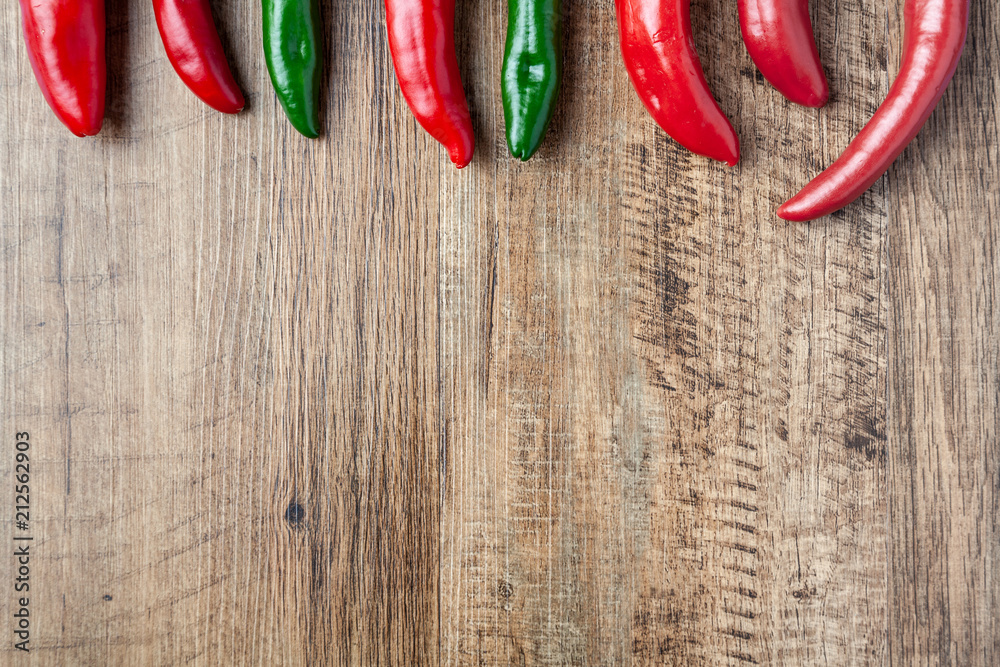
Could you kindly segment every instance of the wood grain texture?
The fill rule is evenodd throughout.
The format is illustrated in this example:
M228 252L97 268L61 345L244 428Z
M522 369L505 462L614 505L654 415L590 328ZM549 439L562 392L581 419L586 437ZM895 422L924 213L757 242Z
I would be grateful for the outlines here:
M697 8L698 45L721 105L737 119L747 156L736 171L690 156L665 137L642 110L620 63L613 13L605 3L571 4L568 16L567 80L553 135L535 160L523 166L506 159L495 102L474 111L486 142L477 159L487 164L448 199L455 209L442 226L442 341L447 468L442 523L442 658L449 663L579 664L590 663L751 664L882 661L886 653L885 390L884 197L880 187L839 220L811 226L784 225L772 215L814 134L845 138L887 86L883 52L838 54L864 93L842 97L824 116L790 107L772 90L759 85L731 17L714 4ZM478 7L460 17L469 43L493 46L474 55L468 73L499 72L500 35L490 11ZM833 26L823 52L834 51L833 34L852 34L852 43L884 44L884 15L829 12L822 21ZM828 162L839 144L832 139L811 164Z
M1000 122L996 111L1000 79L995 56L1000 50L1000 13L994 3L971 4L970 29L965 52L952 85L926 127L889 174L891 198L889 286L893 295L890 340L891 383L889 389L890 495L890 631L892 660L900 664L998 664L1000 658L1000 443L998 438L1000 358L1000 280L996 228L1000 199L995 183L1000 172Z
M478 141L474 163L459 173L413 120L394 81L379 2L325 3L325 138L305 141L282 118L261 58L257 3L212 2L249 108L236 118L213 113L183 88L162 52L149 4L109 0L109 115L100 138L79 141L59 126L37 91L21 42L16 2L0 10L0 175L0 272L0 421L5 448L17 430L32 435L32 653L27 657L0 643L0 663L53 665L376 664L995 664L1000 654L1000 595L997 265L993 222L998 210L997 9L974 2L968 50L942 107L888 175L850 209L810 225L787 225L772 214L783 199L836 156L883 98L899 62L900 3L813 3L813 16L834 99L821 111L793 107L763 81L740 44L735 5L714 0L693 3L696 40L713 90L741 136L744 158L735 170L687 154L656 128L630 86L619 54L612 2L566 2L566 77L556 118L540 153L524 165L507 155L498 90L506 22L503 3L458 3L457 44ZM10 638L12 559L0 557L0 629ZM10 489L13 456L0 452L0 480ZM0 543L10 544L14 526L3 521Z
M233 119L213 112L186 91L163 55L148 2L111 5L109 30L110 114L100 139L80 142L58 127L36 89L16 31L16 4L3 8L4 85L3 268L10 280L3 321L5 433L28 429L36 443L33 496L36 537L33 661L43 664L339 664L434 660L437 646L438 487L436 217L419 204L439 188L432 171L440 156L418 149L416 129L397 98L377 4L327 11L328 141L300 139L279 114L258 45L259 7L253 3L214 3L229 43L238 45L237 75L249 96L249 111ZM11 578L11 559L2 559L4 582ZM18 658L5 641L3 663Z

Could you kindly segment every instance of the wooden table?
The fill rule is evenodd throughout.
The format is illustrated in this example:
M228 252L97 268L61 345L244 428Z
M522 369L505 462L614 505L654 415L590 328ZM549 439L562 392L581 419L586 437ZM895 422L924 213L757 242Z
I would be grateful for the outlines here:
M59 125L37 90L20 40L17 3L0 8L0 170L3 294L0 318L3 515L0 544L31 533L31 654L13 650L15 560L0 557L3 665L352 664L997 664L1000 660L1000 262L996 229L1000 172L1000 11L994 1L973 0L969 44L954 81L928 125L884 179L843 213L812 224L784 224L772 211L842 150L884 97L900 56L901 2L814 2L813 13L834 99L822 112L794 107L763 82L740 43L735 2L704 0L693 6L697 42L712 88L742 137L743 161L732 169L687 154L658 130L633 93L619 55L612 2L568 2L566 77L553 129L538 156L524 165L507 156L498 86L506 18L502 1L459 3L458 48L477 133L477 158L460 173L413 120L394 81L379 1L324 3L327 71L324 139L305 141L281 117L263 65L258 2L212 2L249 105L237 118L212 112L183 88L162 51L148 2L108 1L109 115L99 139L77 140ZM27 533L13 523L15 433L31 433L31 523Z

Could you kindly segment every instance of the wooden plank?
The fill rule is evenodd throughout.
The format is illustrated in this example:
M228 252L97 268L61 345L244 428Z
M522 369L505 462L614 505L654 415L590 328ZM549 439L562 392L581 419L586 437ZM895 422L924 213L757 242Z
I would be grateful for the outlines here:
M238 44L237 73L248 93L249 109L235 119L212 112L185 90L162 53L148 2L109 8L109 115L100 139L78 140L58 125L37 91L20 42L17 3L1 8L5 72L0 130L4 276L2 420L5 444L16 431L30 430L33 446L32 661L37 664L329 664L434 661L437 648L438 453L436 350L437 215L421 203L435 196L440 159L416 142L422 135L395 91L378 3L327 9L327 138L313 143L294 135L275 104L259 49L259 3L213 2L228 42ZM0 577L10 582L12 558L0 559ZM3 595L0 610L10 620L12 595ZM5 640L1 662L11 664L14 648ZM0 469L10 482L11 457L4 455ZM0 539L10 544L6 521Z
M996 221L1000 212L998 145L1000 126L996 110L1000 78L991 56L1000 50L1000 14L993 3L972 3L967 48L948 92L926 126L890 172L892 203L889 283L891 298L889 409L890 546L890 630L892 663L903 665L928 664L994 665L1000 662L1000 480L998 349L1000 323Z
M501 111L493 95L501 63L503 19L482 5L461 12L458 26L481 144L472 178L445 190L441 238L441 330L446 471L441 529L442 661L448 664L568 664L615 663L732 664L881 662L886 658L885 389L884 195L880 186L841 216L815 225L787 225L772 212L813 171L833 158L887 90L884 9L820 7L821 49L833 68L835 102L822 112L793 108L759 80L741 45L734 8L713 3L695 8L698 45L714 88L744 140L745 159L735 171L686 154L656 129L630 88L616 47L614 16L608 3L571 3L568 9L567 76L553 132L537 157L523 166L505 155Z
M505 19L502 4L460 4L457 41L480 144L474 164L458 173L411 117L391 76L379 2L326 7L327 138L308 142L292 133L273 100L259 49L257 4L213 1L250 104L238 119L212 113L185 91L164 58L148 4L109 3L109 114L101 139L76 140L59 127L37 91L20 42L16 3L0 7L0 137L0 268L6 280L0 312L0 421L5 439L27 429L32 437L32 664L676 663L691 664L997 663L998 605L995 259L996 77L988 56L999 48L995 7L974 6L969 52L941 109L887 179L846 212L820 223L788 226L772 216L781 200L837 155L882 99L899 57L897 7L813 3L834 100L820 112L791 107L759 78L740 43L735 8L715 1L694 4L696 38L713 88L743 139L744 161L733 170L688 155L657 130L634 96L620 61L611 3L568 3L567 75L560 109L546 145L527 165L506 156L498 91ZM0 581L11 581L13 560L0 558ZM13 596L3 595L0 614L11 619ZM10 480L11 458L3 455L0 479ZM0 663L22 659L5 643ZM0 540L9 545L15 526L6 522Z

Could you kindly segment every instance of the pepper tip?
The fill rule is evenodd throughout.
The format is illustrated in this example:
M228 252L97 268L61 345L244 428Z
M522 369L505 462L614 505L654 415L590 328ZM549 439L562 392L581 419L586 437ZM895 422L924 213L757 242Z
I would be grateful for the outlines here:
M816 216L810 215L810 213L802 207L797 197L794 197L780 206L777 211L777 216L782 219L789 222L806 222L815 218Z
M474 151L452 150L448 152L451 160L457 169L463 169L471 163Z
M732 167L737 165L741 157L739 140L734 130L730 128L729 136L725 137L723 142L719 144L716 153L710 156L717 160L726 164L727 166Z
M822 89L810 91L799 99L793 99L792 101L809 108L821 108L825 106L829 100L829 92L827 86L823 85Z
M292 125L295 130L303 136L310 139L317 139L320 135L320 130L318 126L311 123L313 122L305 123L301 123L291 122Z
M212 100L205 99L206 103L213 108L223 113L234 115L243 111L246 106L245 99L240 90L236 90L230 92L230 99Z
M64 123L74 135L81 138L95 136L100 133L103 125L103 116L95 120L83 121L69 121Z
M529 141L519 141L508 136L508 145L509 151L512 157L522 162L527 162L538 150L540 144L531 145Z

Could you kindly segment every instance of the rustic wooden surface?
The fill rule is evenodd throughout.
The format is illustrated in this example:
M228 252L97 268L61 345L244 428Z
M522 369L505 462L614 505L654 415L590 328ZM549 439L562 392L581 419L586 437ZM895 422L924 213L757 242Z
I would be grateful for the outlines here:
M506 156L498 91L505 19L502 2L459 4L458 47L479 142L474 164L458 173L412 119L393 80L379 2L326 3L326 135L320 142L295 136L274 102L259 48L258 3L212 2L250 105L236 119L211 112L184 89L162 52L148 2L108 0L109 112L100 138L78 141L59 126L38 93L21 44L16 2L0 7L0 172L3 293L0 323L3 508L12 515L13 433L29 430L32 444L31 654L12 649L13 558L0 558L2 664L86 665L263 664L997 664L1000 660L1000 302L1000 262L996 246L1000 16L994 3L974 0L968 49L938 112L886 178L842 214L805 226L775 219L774 208L840 151L884 96L899 61L900 3L812 3L834 99L822 112L792 107L760 79L740 43L734 3L695 1L697 43L714 91L742 137L744 160L734 170L688 155L657 130L632 91L618 53L612 2L567 2L567 77L547 144L527 165ZM3 516L0 544L12 545L13 521Z

